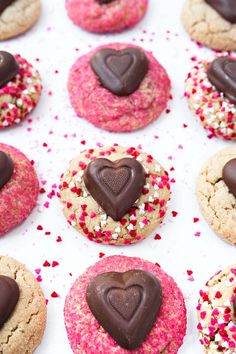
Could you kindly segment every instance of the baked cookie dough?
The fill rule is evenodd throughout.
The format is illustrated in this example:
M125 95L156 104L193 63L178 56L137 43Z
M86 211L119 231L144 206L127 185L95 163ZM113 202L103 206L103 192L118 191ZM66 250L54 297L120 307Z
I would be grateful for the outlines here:
M195 64L189 73L186 80L185 93L188 103L190 109L199 121L202 126L206 129L211 136L219 137L225 140L236 140L236 59L229 56L220 56L209 60L203 60ZM235 100L233 99L233 95L235 96ZM223 88L225 92L222 91Z
M219 353L232 354L236 352L236 272L236 263L226 269L217 273L207 282L204 290L200 290L200 297L197 308L198 324L199 336L201 344L204 346L204 353Z
M134 148L128 148L117 146L92 149L83 152L71 161L69 167L62 177L60 187L61 198L64 208L64 214L69 224L90 239L98 243L114 245L125 245L141 241L154 231L156 227L160 225L166 213L167 205L170 198L170 187L168 175L161 165L151 156ZM102 157L111 161L116 161L121 159L128 158L133 162L138 163L144 171L145 177L143 188L140 189L140 194L136 201L134 194L131 200L131 207L127 207L127 211L118 222L109 216L99 204L92 196L86 187L85 182L85 178L88 168L88 164L92 161L99 161ZM112 208L116 211L120 212L119 207L125 203L130 202L130 194L134 192L134 185L141 183L139 177L134 182L130 176L137 172L123 164L123 166L113 169L113 175L106 176L101 186L97 184L93 186L100 189L100 195L105 196L100 202L110 213ZM118 190L111 192L112 188Z
M20 123L36 106L40 98L42 89L41 80L39 73L27 60L18 55L12 56L9 52L0 51L0 129L1 129Z
M0 352L3 354L29 354L33 353L40 343L44 333L46 322L46 302L42 291L38 283L33 276L31 272L26 269L24 265L13 259L6 256L0 256L0 303L1 309L5 312L7 307L12 305L12 301L14 301L14 306L8 318L5 320L0 329ZM1 311L0 319L2 319L3 313Z
M159 117L166 107L170 94L170 80L165 70L153 56L151 53L146 51L139 47L129 44L116 43L98 47L87 54L79 58L73 66L70 71L68 83L68 88L70 100L73 107L78 116L86 119L99 128L116 132L126 132L135 130L143 127ZM110 85L110 89L106 88Z
M217 50L228 50L226 51L236 50L236 16L234 24L225 18L212 5L214 1L198 0L185 0L185 1L182 13L182 18L185 29L194 40L211 48ZM225 3L226 7L232 6L231 13L235 12L235 6L234 1L230 0L226 1L216 1L215 0L215 4ZM211 1L211 5L207 3Z
M37 176L31 163L25 155L14 147L0 143L0 236L6 233L16 226L22 223L29 215L36 204L39 191L39 184Z
M146 12L148 4L148 0L128 0L130 1L122 0L66 0L66 7L68 15L75 24L88 31L92 32L101 33L118 32L132 27L142 19Z
M232 169L227 171L227 176L225 167L227 163L231 162L231 168L234 161L231 161L236 158L236 147L232 145L232 147L222 150L209 159L203 167L198 177L196 190L199 204L203 215L208 223L216 233L232 244L236 244L236 198L233 193L233 187L230 183L230 179L234 184L235 178L234 173Z
M19 35L25 32L31 28L35 24L39 17L41 10L41 0L16 0L12 1L6 0L2 0L0 7L0 40L5 40ZM8 6L3 6L6 5L8 4Z
M91 311L88 301L88 295L91 299L88 286L99 275L109 272L127 272L133 270L148 272L151 276L156 278L161 285L162 293L162 300L159 312L149 333L144 341L135 349L131 352L136 354L147 353L161 353L170 354L177 353L182 344L186 331L186 310L183 295L174 280L159 267L150 262L141 259L122 256L113 256L104 258L86 270L75 282L66 298L64 310L65 324L69 341L72 349L75 354L84 353L99 353L104 354L117 353L121 354L130 353L130 350L121 347L99 323ZM134 308L134 315L131 315L132 321L137 321L137 313L142 310L143 302L139 303L135 307L132 300L137 300L131 295L132 290L138 296L137 292L132 288L132 284L140 284L131 280L132 281L126 281L125 286L121 286L124 290L119 293L108 294L111 303L115 305L111 313L119 320L119 307L123 312L125 306L122 308L115 302L120 300L129 302L130 308ZM140 321L135 328L136 336L140 332ZM103 285L97 289L104 289ZM148 306L150 303L146 305L149 314ZM126 318L130 319L130 314ZM122 326L126 327L122 321ZM131 286L127 289L128 284ZM97 296L102 296L101 293Z

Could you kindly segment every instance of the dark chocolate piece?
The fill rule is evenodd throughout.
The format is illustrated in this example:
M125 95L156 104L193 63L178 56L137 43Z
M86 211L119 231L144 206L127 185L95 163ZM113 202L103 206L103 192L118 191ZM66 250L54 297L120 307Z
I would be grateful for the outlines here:
M84 178L85 185L92 196L108 215L112 217L114 221L119 221L130 209L141 194L145 183L145 172L143 166L136 160L132 158L125 158L113 162L107 159L99 158L91 162L90 162L85 171Z
M223 169L223 179L225 183L228 187L231 193L236 197L236 158L235 158L226 163L226 164Z
M16 76L19 71L19 65L14 56L11 54L5 51L0 51L0 88L4 86Z
M234 296L233 305L234 315L236 318L236 296Z
M206 0L207 3L213 8L226 20L232 23L236 23L236 5L235 0Z
M13 173L14 169L14 165L12 160L5 152L1 151L0 152L0 189L9 181Z
M131 94L138 89L146 74L148 70L148 60L146 54L141 50L137 48L127 48L123 50L118 50L107 48L98 51L91 59L91 66L94 71L98 76L103 86L113 93L118 96L127 96Z
M112 272L104 273L94 278L90 283L87 289L87 301L91 311L99 323L115 340L121 347L131 350L140 346L152 328L159 313L162 302L162 289L159 281L153 274L140 270L131 270L124 273Z
M236 104L236 60L232 59L229 57L220 57L216 59L210 64L210 65L207 71L208 78L211 83L215 86L218 91L223 92L226 97L233 103Z
M100 5L107 4L108 4L114 1L115 0L96 0Z
M10 5L16 0L0 0L0 14Z
M1 275L0 278L0 329L12 314L17 303L19 299L19 295L20 293L18 285L15 280L9 277Z

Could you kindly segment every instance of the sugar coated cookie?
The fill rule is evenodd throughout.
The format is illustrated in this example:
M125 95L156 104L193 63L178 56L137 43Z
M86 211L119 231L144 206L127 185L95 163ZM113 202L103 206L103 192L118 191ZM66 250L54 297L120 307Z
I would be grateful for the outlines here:
M0 352L3 354L32 354L41 342L44 333L46 322L46 304L44 296L38 283L33 276L31 272L26 269L24 265L13 259L5 256L0 256Z
M201 344L204 346L204 353L213 354L219 353L232 354L236 352L236 263L226 269L217 273L207 282L204 290L200 290L200 297L197 309L199 335Z
M158 62L151 53L146 51L139 47L128 44L120 44L116 43L98 47L78 59L70 71L68 84L69 96L73 107L78 116L86 119L96 126L103 129L116 132L123 132L132 131L144 127L152 121L159 117L162 112L166 107L170 94L170 81L165 70Z
M39 183L34 169L31 163L24 154L15 148L4 144L0 144L0 235L2 235L21 223L27 218L36 204L39 190Z
M199 204L203 215L213 230L227 241L233 244L236 244L236 168L236 147L231 147L220 151L208 160L202 169L197 180L197 195Z
M130 1L122 0L66 0L66 7L68 15L75 24L88 31L99 33L118 32L132 27L141 20L146 12L148 4L148 0L128 0Z
M141 240L148 236L162 221L166 213L167 206L170 196L170 187L168 174L152 156L133 148L114 146L105 148L91 149L83 152L71 161L69 167L62 177L60 186L61 192L61 198L64 208L64 214L68 222L91 240L100 243L119 245L130 244Z
M104 354L116 353L123 354L132 352L137 354L146 353L161 353L170 354L177 353L183 341L186 331L186 309L182 293L173 279L158 266L142 259L122 256L112 256L103 259L87 269L85 273L78 278L73 285L65 301L64 313L67 332L71 347L75 354L94 352Z
M1 0L0 9L0 40L3 40L11 38L23 33L30 29L36 22L38 20L41 10L41 0Z
M235 0L185 0L182 15L183 23L186 30L193 39L215 50L228 50L226 51L236 50L236 43L235 39L236 35L236 15Z
M186 80L186 87L185 94L190 108L201 124L208 132L210 137L216 136L226 140L236 140L236 62L235 58L228 56L220 56L210 60L204 60L197 63L191 70Z

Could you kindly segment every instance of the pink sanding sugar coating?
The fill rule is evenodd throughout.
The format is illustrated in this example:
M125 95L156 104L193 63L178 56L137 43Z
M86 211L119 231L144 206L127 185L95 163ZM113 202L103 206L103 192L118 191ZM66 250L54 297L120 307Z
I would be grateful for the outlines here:
M28 216L36 204L39 190L39 184L37 176L32 165L25 155L15 148L4 144L0 144L0 150L8 154L14 162L14 171L10 180L0 190L0 236L8 232L8 231L24 221Z
M148 0L114 0L108 4L101 4L96 0L66 0L66 8L69 16L73 22L88 31L97 33L118 32L132 27L142 19L147 10Z
M182 344L186 331L186 309L182 293L172 278L168 275L158 266L150 262L141 259L122 256L112 256L103 259L87 269L87 271L76 280L67 297L65 303L64 311L66 328L71 347L75 354L83 353L84 354L107 354L116 353L123 354L131 352L135 354L153 353L157 354L161 353L170 354L175 354ZM162 286L163 296L163 300L160 312L155 324L146 339L138 349L131 351L121 348L114 340L99 324L91 312L86 300L86 289L91 280L96 276L102 273L112 271L125 272L132 269L140 269L154 274L159 280Z
M145 52L149 61L149 68L147 73L139 88L133 93L126 97L118 97L102 86L99 79L90 66L90 59L96 52L102 48L112 48L117 50L121 50L130 47L138 47L131 44L121 44L116 43L98 47L86 55L79 58L73 66L70 72L68 84L69 95L72 104L78 116L85 118L98 127L107 130L117 132L126 132L135 130L145 126L152 121L159 117L159 116L166 107L170 94L170 80L165 70L153 56L150 52Z

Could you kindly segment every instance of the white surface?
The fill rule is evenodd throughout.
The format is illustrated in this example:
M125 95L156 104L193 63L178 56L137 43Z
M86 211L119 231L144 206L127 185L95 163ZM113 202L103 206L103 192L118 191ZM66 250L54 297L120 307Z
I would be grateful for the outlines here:
M196 177L201 166L207 158L220 149L233 144L215 140L209 140L188 109L183 95L185 77L192 64L190 58L195 55L199 58L212 54L207 50L198 48L185 33L180 22L181 1L165 0L150 0L149 9L145 19L135 28L120 34L104 36L93 35L82 31L71 23L66 14L63 0L43 0L43 12L40 20L34 28L24 36L2 43L1 48L13 52L18 52L31 61L39 70L43 78L44 91L40 104L30 117L33 120L31 124L26 121L19 126L1 132L1 141L15 146L20 149L36 162L35 166L41 180L48 181L44 186L49 194L52 184L58 184L60 175L65 169L69 161L82 149L94 147L97 141L107 145L117 142L122 145L137 145L141 143L144 151L149 152L168 169L174 165L175 171L170 175L177 180L172 185L172 198L168 215L163 226L157 231L162 237L162 241L155 241L152 235L146 240L136 245L121 248L107 247L90 242L68 226L61 210L61 206L56 196L51 200L44 194L39 196L39 205L25 223L0 240L1 254L7 254L16 258L26 264L33 271L38 268L42 269L42 286L46 296L49 300L47 329L42 343L36 354L71 354L63 321L63 311L64 299L76 277L99 259L99 251L107 255L122 254L141 257L160 264L164 270L173 276L183 291L188 309L188 332L179 354L199 354L203 352L197 338L195 309L199 290L214 272L235 262L235 248L223 242L210 229L200 214L194 191ZM172 81L174 101L170 102L171 113L162 115L160 119L145 129L129 134L113 134L98 130L85 121L76 117L69 103L66 86L69 69L78 56L99 44L119 41L134 42L152 51L167 70ZM46 268L42 266L45 260L58 261L60 265L54 268ZM193 270L194 282L189 281L186 270ZM61 297L53 299L50 295L55 290ZM193 223L193 217L200 217L200 223ZM57 244L56 239L59 234L64 241ZM171 211L178 211L178 216L173 219ZM36 225L43 225L44 231L38 231ZM48 209L42 205L47 201L51 204ZM193 235L198 231L202 232L200 238ZM80 140L86 140L86 146L80 144ZM187 123L189 128L183 129L183 123ZM50 231L51 235L45 237L45 231ZM43 147L43 143L47 143L49 148ZM160 139L154 139L155 134Z

